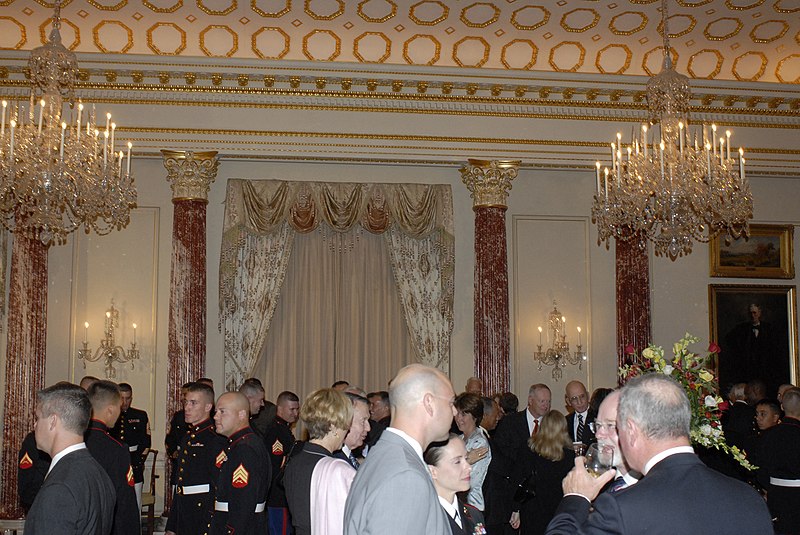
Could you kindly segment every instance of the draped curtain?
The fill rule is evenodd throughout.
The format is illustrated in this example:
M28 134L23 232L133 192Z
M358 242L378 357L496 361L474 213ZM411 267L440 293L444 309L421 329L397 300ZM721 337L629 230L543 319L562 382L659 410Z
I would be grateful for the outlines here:
M231 179L228 183L220 267L220 327L224 336L226 387L235 388L253 372L260 356L278 303L292 252L296 233L329 232L331 240L356 239L363 231L383 237L414 354L416 360L449 371L450 335L453 327L453 282L454 250L451 189L449 185L331 183ZM365 355L354 355L353 366L364 365ZM342 302L339 306L347 308L353 305Z

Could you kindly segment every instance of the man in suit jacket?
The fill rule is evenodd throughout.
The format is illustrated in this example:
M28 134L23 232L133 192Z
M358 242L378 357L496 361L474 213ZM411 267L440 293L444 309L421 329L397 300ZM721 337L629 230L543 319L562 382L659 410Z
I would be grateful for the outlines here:
M349 463L354 469L358 470L360 466L356 456L353 452L362 447L370 429L369 417L370 419L369 403L366 398L356 394L345 392L353 406L353 416L350 428L345 438L341 449L333 452L333 457L339 458Z
M430 443L447 439L450 426L455 414L453 388L448 378L439 370L419 364L412 364L400 370L390 384L391 423L369 454L353 481L345 506L344 535L390 535L412 533L431 535L450 535L449 524L423 459L423 453Z
M637 484L617 492L604 492L598 496L600 489L613 478L614 472L610 470L597 479L592 478L585 469L583 457L576 458L576 466L564 480L563 487L565 495L546 531L548 535L575 534L616 534L631 533L699 535L710 533L739 533L751 535L771 535L773 531L770 515L764 502L752 488L706 467L693 452L689 438L691 412L689 402L682 387L667 375L653 373L634 378L622 389L617 418L617 428L620 444L630 467L645 475ZM594 511L590 513L591 501L596 497Z
M570 437L573 442L581 442L587 446L595 441L595 435L592 429L595 419L595 415L590 411L589 404L590 398L585 386L578 380L568 382L565 389L565 399L567 406L571 408L572 412L567 416L567 426Z
M52 457L50 469L26 519L24 530L27 535L71 534L80 535L106 535L111 532L114 516L115 490L107 474L87 450L83 437L88 425L91 412L91 405L86 391L75 385L67 383L59 383L39 392L37 396L35 434L37 447Z
M527 409L507 415L499 422L494 438L497 451L506 458L509 466L513 465L514 457L519 449L524 446L541 423L541 419L551 410L551 391L545 384L533 384L529 390Z

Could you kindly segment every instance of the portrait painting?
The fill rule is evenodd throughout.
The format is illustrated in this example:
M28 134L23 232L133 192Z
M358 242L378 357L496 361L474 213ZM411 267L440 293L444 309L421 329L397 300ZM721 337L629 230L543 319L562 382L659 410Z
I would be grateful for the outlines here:
M768 397L775 397L778 386L784 383L795 383L797 371L796 286L748 285L709 285L709 302L711 334L710 339L717 342L721 349L717 359L717 375L722 393L732 384L758 379L765 381Z
M770 278L794 278L793 251L793 225L750 224L749 236L736 239L720 236L713 238L709 246L710 254L710 276L715 277Z

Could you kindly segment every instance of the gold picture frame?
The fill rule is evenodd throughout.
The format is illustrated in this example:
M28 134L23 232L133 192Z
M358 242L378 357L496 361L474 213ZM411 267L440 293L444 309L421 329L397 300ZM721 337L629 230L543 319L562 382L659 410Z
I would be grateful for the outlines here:
M716 360L716 368L719 385L722 390L734 383L755 379L763 379L769 389L768 396L775 397L775 389L782 383L798 384L798 348L796 286L760 285L711 285L709 287L709 306L710 340L716 342L721 348ZM753 308L758 308L757 319Z
M710 277L794 279L793 244L794 225L751 224L748 238L729 239L719 236L714 237L709 245L710 257Z

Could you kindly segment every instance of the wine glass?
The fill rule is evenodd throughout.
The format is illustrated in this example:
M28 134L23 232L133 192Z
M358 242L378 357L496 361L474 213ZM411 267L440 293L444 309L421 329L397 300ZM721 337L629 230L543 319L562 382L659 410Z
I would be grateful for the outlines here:
M582 442L581 442L575 441L577 442L573 442L573 449L576 456L581 456L585 454L586 452L586 445Z
M585 466L590 475L596 478L600 477L603 473L609 470L613 467L614 448L611 444L602 444L594 443L589 446L585 456Z

